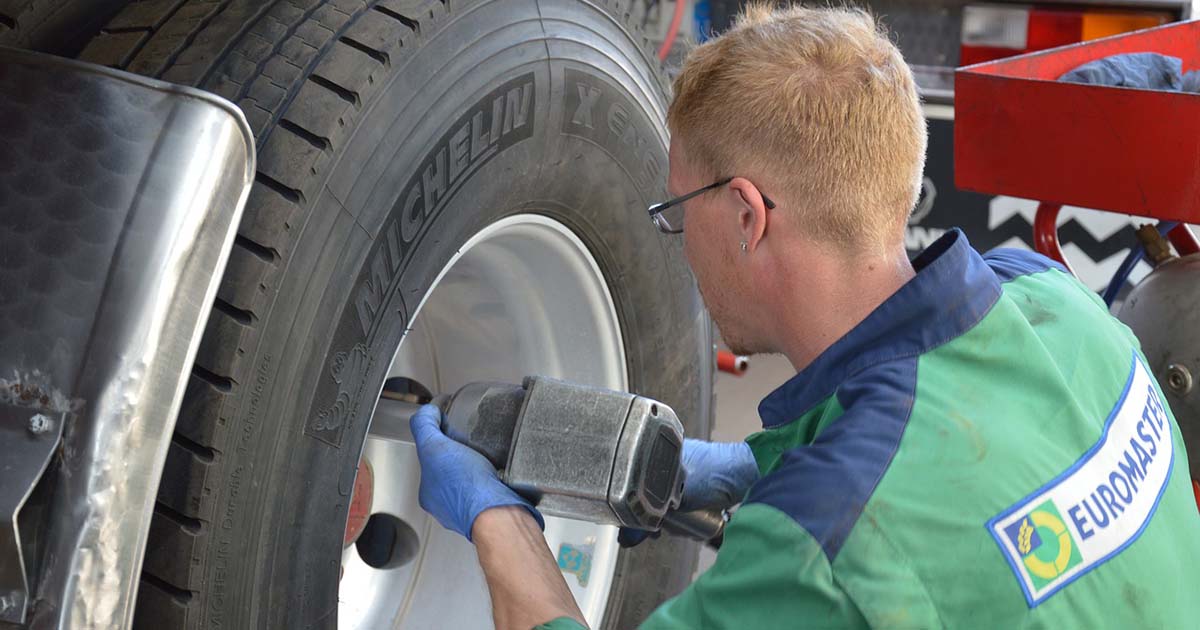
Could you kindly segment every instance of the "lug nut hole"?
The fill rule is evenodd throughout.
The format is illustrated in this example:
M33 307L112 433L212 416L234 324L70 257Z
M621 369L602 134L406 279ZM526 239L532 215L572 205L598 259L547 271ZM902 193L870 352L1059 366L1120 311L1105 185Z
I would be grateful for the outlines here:
M416 557L419 546L419 539L414 529L402 520L390 514L376 513L370 516L361 534L355 543L359 556L367 565L377 569L393 569L406 565Z

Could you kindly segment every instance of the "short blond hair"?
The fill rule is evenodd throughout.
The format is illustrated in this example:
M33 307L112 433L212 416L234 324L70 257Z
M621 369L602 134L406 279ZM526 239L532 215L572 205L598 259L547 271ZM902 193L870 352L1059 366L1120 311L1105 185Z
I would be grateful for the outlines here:
M712 177L747 176L769 196L773 191L789 205L779 209L798 219L798 225L812 238L846 248L886 247L896 243L919 194L926 149L926 128L912 74L897 48L870 14L860 10L792 7L778 10L762 3L749 6L729 31L691 51L674 84L675 97L668 110L668 124L673 136L682 140L691 163Z

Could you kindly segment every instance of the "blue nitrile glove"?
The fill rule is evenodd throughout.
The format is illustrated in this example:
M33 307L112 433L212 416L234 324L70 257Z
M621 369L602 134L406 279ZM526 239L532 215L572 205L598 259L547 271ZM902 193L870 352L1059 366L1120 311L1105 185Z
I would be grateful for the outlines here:
M702 509L728 509L740 502L759 477L758 467L749 446L744 442L725 443L685 438L682 456L682 463L686 476L679 511L690 511ZM651 535L647 532L622 527L618 540L622 546L634 546Z
M713 508L728 509L742 501L749 489L759 478L758 466L748 444L744 442L724 443L685 438L682 461L686 472L685 486L679 510L684 511Z
M470 540L473 523L481 512L494 507L509 506L521 506L528 510L537 521L540 528L544 529L544 518L530 503L501 481L494 466L480 453L448 437L440 430L442 412L436 405L425 405L411 418L410 425L421 467L419 504L444 527L461 534Z

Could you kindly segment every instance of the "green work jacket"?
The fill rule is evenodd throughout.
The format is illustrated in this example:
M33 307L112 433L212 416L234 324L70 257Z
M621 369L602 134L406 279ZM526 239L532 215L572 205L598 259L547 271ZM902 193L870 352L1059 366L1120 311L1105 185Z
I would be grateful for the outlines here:
M768 628L1200 628L1200 518L1190 485L1187 458L1178 427L1132 333L1111 315L1099 298L1052 261L1027 251L998 250L981 257L955 229L914 260L917 275L800 373L763 400L759 408L764 430L747 438L763 474L732 519L715 564L682 593L661 606L642 626L649 629ZM578 628L578 624L560 618L543 628Z

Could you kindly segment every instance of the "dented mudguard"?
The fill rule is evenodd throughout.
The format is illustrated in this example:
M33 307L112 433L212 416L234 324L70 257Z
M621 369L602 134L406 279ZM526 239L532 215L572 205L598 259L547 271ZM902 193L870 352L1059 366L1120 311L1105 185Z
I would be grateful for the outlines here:
M0 299L0 530L0 621L42 628L128 627L154 500L184 387L254 173L254 141L240 111L229 102L200 91L77 62L0 47Z

